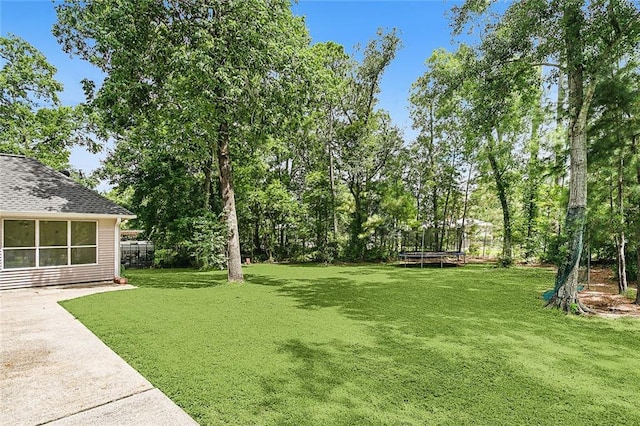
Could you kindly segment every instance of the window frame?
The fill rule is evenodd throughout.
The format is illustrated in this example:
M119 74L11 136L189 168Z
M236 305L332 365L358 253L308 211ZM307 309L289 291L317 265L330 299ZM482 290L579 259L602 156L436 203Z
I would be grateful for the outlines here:
M1 270L17 270L34 269L38 266L39 262L38 235L39 230L37 221L35 221L34 226L34 246L15 247L5 248L4 244L4 240L6 233L5 228L5 221L12 221L16 222L23 221L34 221L34 219L12 218L7 218L2 220L2 239L0 243L2 243L2 261L0 266ZM35 266L30 266L15 268L5 268L6 254L6 250L14 251L27 250L34 250L34 260Z
M90 219L59 219L55 218L37 219L15 217L17 218L2 218L2 242L0 240L2 252L2 260L0 266L0 271L11 271L40 270L62 268L68 268L88 266L95 266L99 264L99 221ZM6 228L5 221L35 221L35 247L4 247L4 237ZM45 222L66 222L67 241L65 246L40 246L40 221ZM86 222L95 224L95 245L83 245L75 246L71 245L71 222ZM6 250L35 250L35 266L30 266L14 268L5 268ZM61 249L64 248L67 250L67 264L60 265L40 266L40 249L53 249L55 248ZM95 263L88 263L76 264L72 263L71 253L73 248L95 248Z

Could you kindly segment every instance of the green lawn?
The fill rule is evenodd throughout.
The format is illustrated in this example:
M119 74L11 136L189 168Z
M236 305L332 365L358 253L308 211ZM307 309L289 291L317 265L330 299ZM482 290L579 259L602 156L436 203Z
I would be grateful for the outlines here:
M567 316L542 308L541 293L552 286L553 273L539 269L500 270L482 266L419 269L384 266L343 267L254 265L246 268L247 285L222 285L226 273L165 270L128 271L132 283L141 289L95 295L62 303L68 309L127 361L202 424L288 424L292 425L371 424L640 424L640 323L633 320L608 320Z

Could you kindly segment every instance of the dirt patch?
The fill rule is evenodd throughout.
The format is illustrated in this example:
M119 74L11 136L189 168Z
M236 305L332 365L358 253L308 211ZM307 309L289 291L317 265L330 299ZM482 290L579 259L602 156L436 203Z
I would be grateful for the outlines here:
M593 311L596 315L610 318L631 317L635 317L640 318L640 305L634 304L634 300L629 299L623 295L618 294L617 282L610 268L592 268L591 273L591 277L589 286L585 285L585 288L579 292L579 298L581 302Z

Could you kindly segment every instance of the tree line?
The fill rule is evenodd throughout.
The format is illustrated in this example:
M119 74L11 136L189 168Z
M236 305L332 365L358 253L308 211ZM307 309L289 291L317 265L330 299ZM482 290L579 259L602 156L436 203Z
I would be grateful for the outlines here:
M472 43L458 43L455 49L426 52L426 72L413 83L409 101L416 138L408 141L379 103L381 78L402 45L401 33L380 29L363 48L349 55L337 42L311 43L303 19L292 14L289 1L85 1L67 0L57 5L58 20L53 31L64 51L97 65L107 77L101 82L84 81L86 102L74 108L59 106L54 70L39 52L17 37L2 38L1 150L32 155L58 168L68 167L68 147L79 143L98 149L97 139L110 139L115 146L95 178L108 179L114 188L109 195L139 215L135 223L156 243L159 264L228 268L230 281L242 281L241 259L312 261L375 261L393 259L402 248L424 246L429 250L459 249L475 218L496 224L501 242L500 265L509 267L514 260L554 262L559 266L552 304L567 311L583 311L577 298L578 268L589 246L589 254L615 261L621 293L640 268L640 67L639 63L640 15L638 4L631 1L515 1L507 5L470 0L452 9L452 35L471 34Z

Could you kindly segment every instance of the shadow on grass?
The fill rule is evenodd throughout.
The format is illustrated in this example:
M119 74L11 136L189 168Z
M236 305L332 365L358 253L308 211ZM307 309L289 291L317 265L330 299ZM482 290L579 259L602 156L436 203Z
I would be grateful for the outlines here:
M279 277L277 278L270 276L254 273L249 273L245 272L244 275L245 280L247 283L259 285L263 286L276 287L281 287L285 285L293 283L294 281L288 279L284 279Z
M569 318L544 311L537 294L552 276L528 270L501 270L483 267L402 269L379 265L336 267L308 265L249 267L245 276L250 284L268 287L251 293L259 295L255 307L263 307L263 296L287 298L287 302L259 317L253 309L246 316L261 336L284 326L287 331L274 333L267 346L276 349L251 364L260 367L283 355L287 361L278 368L257 370L257 396L228 417L230 423L240 415L252 414L244 424L550 424L575 423L577 412L583 424L640 424L640 417L635 403L640 375L619 359L622 353L631 360L640 356L640 333L635 325L616 326L606 322ZM226 272L169 271L138 275L146 288L202 288L226 282ZM295 322L278 322L279 309L288 310L293 306ZM232 299L225 299L225 306L243 306L242 293L234 293ZM346 326L341 333L314 333L318 330L335 330ZM339 315L357 321L356 325L343 319L332 321ZM308 311L329 308L324 316ZM171 297L167 310L176 305L176 297ZM196 400L203 393L195 391L190 400ZM201 341L216 338L205 332ZM252 333L242 339L252 342ZM309 324L309 318L323 319ZM233 336L232 347L240 339ZM248 352L260 349L249 346Z
M298 392L305 397L312 397L317 400L324 401L329 401L332 390L336 387L344 383L348 376L340 373L342 365L336 358L335 353L336 343L329 345L312 345L305 343L299 339L292 339L279 345L279 352L289 354L295 361L295 374L299 380L298 387Z
M423 315L432 312L445 312L447 316L463 319L470 317L480 308L488 313L494 310L497 317L504 317L504 311L521 310L524 306L532 309L531 299L515 300L506 297L496 300L494 291L496 283L489 277L487 283L470 281L469 278L476 279L484 272L491 274L491 270L486 268L482 271L477 268L464 269L450 268L398 268L382 265L364 266L341 268L333 267L323 278L314 278L319 274L311 273L297 276L293 274L285 278L255 273L247 274L248 281L252 284L277 287L278 293L293 298L297 303L299 308L314 309L325 307L336 307L353 319L364 320L379 319L383 317L393 320L419 320ZM520 292L517 297L523 299Z
M606 322L573 319L545 311L536 297L537 288L544 282L534 272L471 269L480 276L486 275L485 282L452 272L448 275L434 274L423 276L410 271L405 274L391 273L377 267L352 268L341 277L275 279L253 275L252 283L279 287L278 293L296 300L300 309L337 308L344 316L363 322L374 338L375 346L355 345L339 341L326 342L292 339L281 343L279 351L288 354L294 365L294 378L283 380L273 377L263 383L265 394L273 396L266 405L284 404L283 399L293 399L307 405L307 418L293 419L301 423L388 424L418 423L495 424L526 423L553 424L569 422L578 411L586 423L597 424L613 417L624 423L640 421L638 410L631 410L623 394L634 389L638 374L631 376L623 364L609 357L616 353L639 353L638 345L629 339L628 330L611 328ZM314 404L321 404L326 417L312 418L318 415ZM597 348L590 352L584 343L590 341Z
M579 348L581 353L585 342L597 339L617 351L637 350L636 345L629 340L629 327L619 328L602 320L571 319L557 312L544 309L540 291L552 277L548 272L525 269L500 269L480 266L476 267L443 269L401 269L384 266L361 266L363 267L333 268L325 278L312 278L312 274L302 277L276 278L255 273L250 275L250 281L255 284L276 287L277 293L295 300L297 307L303 309L335 308L348 318L368 323L375 330L380 331L392 326L404 334L418 338L446 338L456 347L473 347L482 338L494 339L498 335L502 341L510 343L522 341L521 335L527 336L528 341L545 342L561 352L563 346ZM587 357L583 361L590 364L594 360ZM593 329L601 330L594 337Z
M508 349L495 348L491 353L453 350L446 341L424 341L388 328L379 330L379 345L372 347L345 344L339 341L320 343L292 339L282 343L278 349L289 356L293 366L288 376L265 377L261 381L265 396L261 402L262 408L273 412L291 414L290 401L296 401L295 419L287 418L286 424L520 424L525 423L554 424L570 422L578 410L585 422L595 424L605 421L611 415L620 420L635 422L640 419L637 412L631 412L625 402L612 397L606 401L592 401L593 394L577 389L570 383L554 383L538 372L533 372L511 361ZM275 418L275 423L282 423L284 418Z

